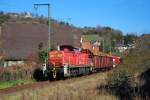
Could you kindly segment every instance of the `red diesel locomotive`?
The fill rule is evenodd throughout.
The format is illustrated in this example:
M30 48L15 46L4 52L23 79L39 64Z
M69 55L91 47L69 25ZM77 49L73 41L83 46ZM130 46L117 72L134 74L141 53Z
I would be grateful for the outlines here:
M70 51L67 49L63 49L65 50L60 50L50 51L49 53L48 62L48 66L44 67L43 70L44 74L47 76L52 76L52 78L61 77L67 77L72 76L83 75L98 71L102 69L110 69L114 67L118 64L119 64L119 57L109 56L105 56L93 55L91 56L90 54L77 51Z

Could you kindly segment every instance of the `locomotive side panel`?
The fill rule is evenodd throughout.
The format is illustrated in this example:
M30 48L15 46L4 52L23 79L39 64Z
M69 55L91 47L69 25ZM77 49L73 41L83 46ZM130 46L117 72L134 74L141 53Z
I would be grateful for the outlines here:
M85 53L75 52L69 51L65 52L67 51L53 51L49 52L49 62L48 60L49 65L49 69L53 70L49 72L54 73L54 71L56 75L55 76L63 77L74 76L79 75L86 74L90 72L91 68L90 63L91 65L89 55Z

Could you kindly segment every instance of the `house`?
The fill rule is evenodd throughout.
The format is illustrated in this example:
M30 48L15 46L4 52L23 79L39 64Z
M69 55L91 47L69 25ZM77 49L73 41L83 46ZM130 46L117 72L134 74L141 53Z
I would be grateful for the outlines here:
M92 54L99 55L100 49L99 48L101 45L102 38L101 38L97 35L89 34L87 35L82 35L81 38L81 42L80 40L81 44L81 48L83 49L87 49L91 51L92 52L94 53Z
M125 52L128 48L129 47L122 44L116 44L116 45L115 49L116 47L119 51L121 53Z

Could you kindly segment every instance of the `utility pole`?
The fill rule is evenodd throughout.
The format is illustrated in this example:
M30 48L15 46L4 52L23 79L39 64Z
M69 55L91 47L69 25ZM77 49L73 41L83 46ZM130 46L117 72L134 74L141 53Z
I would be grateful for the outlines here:
M50 9L50 4L48 3L44 4L34 4L34 8L37 9L38 9L39 6L47 6L48 8L48 42L47 46L48 44L47 53L47 59L45 63L49 62L48 61L49 52L51 49L51 36L50 38L51 34L51 22Z

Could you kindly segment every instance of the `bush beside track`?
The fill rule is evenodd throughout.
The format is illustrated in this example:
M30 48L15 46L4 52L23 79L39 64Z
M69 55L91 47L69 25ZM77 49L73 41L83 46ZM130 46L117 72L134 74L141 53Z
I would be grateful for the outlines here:
M16 65L5 68L0 68L0 79L1 83L3 81L8 81L23 80L33 80L34 79L33 75L36 68L37 69L39 65L38 65L34 63L29 63L31 64L26 63L23 65Z

